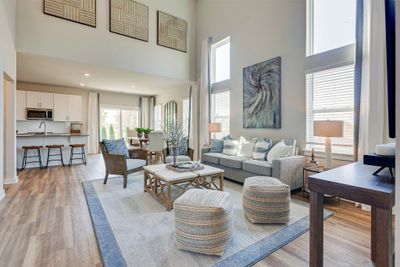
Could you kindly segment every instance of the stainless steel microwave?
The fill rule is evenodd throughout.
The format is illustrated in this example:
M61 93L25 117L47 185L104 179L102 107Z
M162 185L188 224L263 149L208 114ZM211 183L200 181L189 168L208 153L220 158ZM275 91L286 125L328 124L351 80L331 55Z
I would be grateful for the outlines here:
M29 120L53 120L53 110L51 109L41 109L27 108L26 111L26 119Z

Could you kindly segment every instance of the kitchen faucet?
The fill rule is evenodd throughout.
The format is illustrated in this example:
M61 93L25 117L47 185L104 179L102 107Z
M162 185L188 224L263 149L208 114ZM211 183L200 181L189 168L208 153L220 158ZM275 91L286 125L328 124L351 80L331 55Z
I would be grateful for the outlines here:
M44 125L44 135L47 135L47 123L44 121L42 121L39 126L39 128L43 127L41 126Z

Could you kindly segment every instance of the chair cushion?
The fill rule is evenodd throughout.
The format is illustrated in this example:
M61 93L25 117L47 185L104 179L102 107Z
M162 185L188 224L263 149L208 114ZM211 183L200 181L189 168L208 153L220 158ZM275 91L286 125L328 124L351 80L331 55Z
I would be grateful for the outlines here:
M227 167L238 169L242 169L242 162L247 160L249 159L248 157L238 156L229 156L225 158L220 158L220 162L219 164L224 166Z
M204 153L202 156L202 160L206 162L214 163L215 164L219 164L221 158L225 158L230 157L226 155L221 153Z
M176 162L180 162L191 161L191 158L188 156L182 155L178 155L176 158ZM173 156L167 156L165 159L165 163L172 163L173 161Z
M104 145L108 153L114 155L123 155L128 159L130 158L128 149L123 138L119 139L109 140L103 139L103 141Z
M271 165L268 161L256 160L247 160L243 162L243 166L242 169L253 173L261 175L270 176L272 175L272 163Z
M127 170L130 170L145 166L146 165L146 161L145 160L135 159L128 159L126 160L127 162Z

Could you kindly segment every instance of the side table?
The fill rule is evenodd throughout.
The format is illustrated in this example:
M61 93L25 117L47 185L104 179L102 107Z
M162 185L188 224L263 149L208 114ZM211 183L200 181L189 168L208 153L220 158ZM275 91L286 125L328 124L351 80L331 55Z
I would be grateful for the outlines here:
M303 185L302 189L303 197L305 197L305 193L308 193L309 195L310 191L308 189L308 175L305 174L309 172L312 173L319 173L325 171L325 169L323 166L315 165L307 165L303 167Z

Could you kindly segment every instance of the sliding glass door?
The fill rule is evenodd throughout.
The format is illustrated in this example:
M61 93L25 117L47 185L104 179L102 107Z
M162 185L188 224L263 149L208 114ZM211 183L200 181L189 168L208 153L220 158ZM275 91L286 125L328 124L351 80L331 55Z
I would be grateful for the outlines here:
M135 129L139 124L139 110L136 108L127 107L111 106L103 106L103 104L100 108L100 129L101 139L113 139L126 138L127 136L128 129Z

